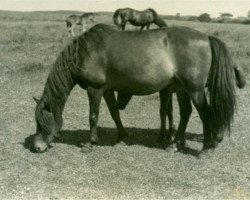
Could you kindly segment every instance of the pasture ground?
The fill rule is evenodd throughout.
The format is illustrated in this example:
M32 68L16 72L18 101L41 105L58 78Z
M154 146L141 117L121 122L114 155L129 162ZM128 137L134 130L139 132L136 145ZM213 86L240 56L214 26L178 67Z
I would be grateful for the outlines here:
M35 131L34 109L36 105L31 96L40 97L51 65L59 53L71 39L67 37L66 25L63 21L69 13L22 13L0 12L0 137L0 199L84 199L92 198L103 199L150 199L154 198L173 199L250 199L250 106L250 88L249 84L242 90L237 90L238 110L233 124L231 136L225 138L224 142L212 153L205 159L197 159L198 154L202 147L202 126L196 111L193 111L187 130L187 147L184 152L169 152L155 142L159 129L159 101L158 94L141 97L134 97L125 111L121 112L122 120L130 137L127 145L115 145L116 129L104 101L102 101L99 122L100 146L95 147L94 151L88 154L80 153L80 143L87 140L88 134L88 104L86 92L77 87L72 91L64 112L64 124L60 140L53 142L53 147L48 152L41 154L32 153L23 146L24 140ZM192 22L167 21L170 26L185 25L207 33L216 35L227 43L234 60L243 71L247 79L249 78L250 40L250 26L227 24L204 24ZM106 13L100 13L97 17L97 22L112 24L111 15ZM175 102L174 119L177 126L179 118L177 103ZM35 16L30 20L29 15Z

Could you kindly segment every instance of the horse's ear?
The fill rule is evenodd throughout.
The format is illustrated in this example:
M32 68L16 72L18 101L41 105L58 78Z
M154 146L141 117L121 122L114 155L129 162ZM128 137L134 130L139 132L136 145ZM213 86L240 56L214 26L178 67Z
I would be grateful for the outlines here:
M39 103L39 99L38 99L35 97L33 97L34 101L38 104Z
M46 102L44 102L44 108L43 109L49 112L51 112L51 110L50 105Z

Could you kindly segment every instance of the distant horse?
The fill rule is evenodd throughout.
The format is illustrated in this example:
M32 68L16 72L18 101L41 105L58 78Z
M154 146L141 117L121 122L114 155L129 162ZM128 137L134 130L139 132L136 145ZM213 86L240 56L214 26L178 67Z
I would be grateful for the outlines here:
M69 36L73 36L73 37L75 36L74 31L74 29L76 25L80 25L82 26L82 30L83 32L86 31L86 25L87 21L95 22L93 21L95 21L95 17L93 13L91 12L89 13L85 13L81 15L77 16L79 15L70 15L66 20L66 25L68 29L69 35Z
M167 25L165 21L156 13L156 11L150 8L143 11L139 11L129 8L125 8L121 9L117 9L114 13L113 16L114 25L115 24L120 28L123 30L125 30L126 23L129 22L133 25L136 26L141 26L140 30L141 30L146 26L147 29L149 29L151 24L154 23L158 26L161 27L167 27ZM120 17L121 23L118 22L119 17Z
M35 113L36 125L36 133L33 138L32 147L36 152L44 152L49 146L53 139L62 127L62 115L65 104L71 91L77 84L88 92L89 104L90 138L82 150L91 149L92 145L98 143L97 127L100 104L103 95L118 130L118 142L127 136L120 118L117 102L115 98L114 91L132 95L148 95L159 91L165 96L164 101L168 103L169 92L171 88L183 95L180 105L182 106L181 111L185 112L185 116L190 115L190 105L192 101L198 112L202 122L204 134L203 150L213 149L219 133L230 129L234 114L236 101L235 88L236 77L238 79L230 59L226 46L221 40L186 27L176 27L157 29L146 31L120 31L103 24L99 24L75 39L62 51L56 60L48 76L41 99L35 99L37 103ZM209 92L209 102L208 104L205 92L206 85ZM184 120L184 125L186 126L188 120Z

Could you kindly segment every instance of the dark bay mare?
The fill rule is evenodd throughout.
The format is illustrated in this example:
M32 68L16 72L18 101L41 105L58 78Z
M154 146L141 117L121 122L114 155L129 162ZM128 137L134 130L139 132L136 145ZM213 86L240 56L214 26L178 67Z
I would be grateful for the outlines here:
M80 25L82 26L82 30L83 32L86 31L86 25L88 21L93 22L95 21L95 18L94 13L90 12L91 13L85 13L81 15L70 15L66 20L66 25L68 29L69 35L70 36L75 36L74 31L74 29L76 25Z
M159 91L165 96L164 101L168 101L169 87L180 93L185 97L181 104L184 108L189 107L191 100L197 109L203 125L204 141L203 150L213 148L219 134L225 130L229 130L235 110L235 72L226 47L224 43L216 38L186 27L176 27L157 29L146 31L119 31L107 25L99 24L73 40L60 54L56 60L48 76L41 99L37 101L35 116L37 128L32 145L35 152L44 152L49 146L53 139L62 127L62 113L69 94L76 84L87 90L89 101L89 112L90 134L89 142L85 145L91 149L91 145L98 143L97 127L100 103L103 96L118 130L118 141L122 140L126 135L125 131L120 118L117 102L115 98L114 91L125 94L134 95L148 95ZM209 102L208 104L205 92L206 85L209 92ZM161 126L163 133L165 127Z
M149 29L151 24L153 23L160 27L167 27L167 25L165 21L156 13L156 11L150 8L142 11L138 11L130 8L122 8L116 10L113 15L113 20L116 25L123 30L125 30L126 23L129 22L133 25L136 26L141 26L140 30L141 30L146 26L147 29ZM119 23L118 21L120 17L121 22Z

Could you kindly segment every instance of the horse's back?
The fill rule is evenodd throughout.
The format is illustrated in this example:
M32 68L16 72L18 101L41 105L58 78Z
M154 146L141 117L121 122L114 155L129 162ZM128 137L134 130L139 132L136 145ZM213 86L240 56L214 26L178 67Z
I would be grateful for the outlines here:
M182 27L177 27L158 29L146 31L121 31L115 30L106 26L99 26L96 30L102 39L103 45L102 49L95 53L88 62L89 66L93 66L96 65L96 60L102 61L99 65L102 76L102 80L106 81L113 90L130 90L131 93L140 95L143 94L149 94L158 91L171 83L174 78L180 79L181 81L185 82L186 78L195 79L201 71L197 71L197 65L205 65L202 70L202 73L207 74L211 63L211 55L209 43L206 35L194 30ZM99 69L95 67L95 70L90 68L86 71L93 74ZM91 30L95 32L95 27ZM109 34L101 34L105 32Z

